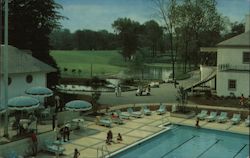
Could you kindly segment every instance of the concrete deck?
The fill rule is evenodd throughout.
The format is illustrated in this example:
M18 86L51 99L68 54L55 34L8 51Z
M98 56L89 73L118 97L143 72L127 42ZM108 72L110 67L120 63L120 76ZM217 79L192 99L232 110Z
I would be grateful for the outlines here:
M189 119L185 119L173 117L170 116L170 113L166 113L164 116L157 115L154 111L151 116L145 116L142 118L132 118L129 120L125 120L125 124L119 125L113 124L113 128L109 128L102 126L97 125L93 122L88 122L88 126L83 129L82 128L82 132L92 129L98 131L94 134L86 136L80 136L75 134L78 132L73 132L71 137L77 137L71 141L63 144L66 150L60 157L73 157L73 152L76 147L81 153L81 158L92 158L101 157L101 148L107 149L110 153L114 152L145 138L154 134L164 129L157 126L170 122L176 124L191 126L195 126L196 118ZM229 122L223 123L200 121L201 128L205 128L218 130L237 133L244 134L249 134L249 127L245 127L244 123L242 122L238 125L233 125ZM113 138L115 142L110 145L106 145L105 141L107 133L110 129L113 133ZM49 153L41 152L36 158L45 158L54 157L54 155ZM116 143L116 137L118 133L122 133L123 141L119 143ZM104 151L105 154L108 154L108 151Z

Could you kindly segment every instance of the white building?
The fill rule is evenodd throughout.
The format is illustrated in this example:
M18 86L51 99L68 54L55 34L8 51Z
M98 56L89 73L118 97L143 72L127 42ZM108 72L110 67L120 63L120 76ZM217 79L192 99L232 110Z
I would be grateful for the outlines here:
M217 48L201 48L201 53L207 53L204 58L206 59L204 63L200 67L201 76L201 80L197 83L186 88L186 90L190 90L195 88L199 86L208 87L207 91L215 89L217 96L241 96L242 93L247 98L250 94L250 14L246 18L245 32L222 42L217 45ZM208 57L216 53L217 53L217 64L207 64L206 61L211 61Z
M250 95L250 31L246 26L246 30L244 33L222 42L217 45L218 49L217 50L217 82L216 87L218 97L219 96L228 96L230 95L241 96L242 93L245 97Z
M29 88L31 87L38 86L46 87L47 85L47 76L46 78L47 73L54 72L56 71L56 69L44 63L33 57L32 56L30 51L22 50L16 48L12 46L9 46L8 51L9 49L8 58L8 70L9 74L8 83L8 97L10 98L18 96L25 95L24 91ZM0 94L2 100L3 94L2 96L3 90L3 85L2 72L0 71L1 76L0 79L0 84L1 92L0 90L1 96ZM2 62L2 54L0 54L0 66L2 65L1 60ZM1 46L1 53L3 50L3 46Z

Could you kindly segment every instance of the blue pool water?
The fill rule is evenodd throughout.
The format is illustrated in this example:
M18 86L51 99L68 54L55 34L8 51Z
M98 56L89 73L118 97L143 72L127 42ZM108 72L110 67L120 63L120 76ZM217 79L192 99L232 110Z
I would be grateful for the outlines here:
M193 127L183 126L176 126L176 127L142 143L122 152L117 155L113 156L113 158L246 158L250 155L249 152L249 135L243 135L213 130L203 129L198 129Z

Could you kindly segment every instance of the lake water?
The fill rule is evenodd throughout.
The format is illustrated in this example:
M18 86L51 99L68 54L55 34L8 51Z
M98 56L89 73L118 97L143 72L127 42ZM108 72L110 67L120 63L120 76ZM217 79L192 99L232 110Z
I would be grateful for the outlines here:
M145 67L143 74L143 79L154 80L168 80L170 75L172 72L173 71L169 69L164 67L152 67L146 66L148 67ZM142 74L140 73L135 73L132 75L136 78L142 78Z

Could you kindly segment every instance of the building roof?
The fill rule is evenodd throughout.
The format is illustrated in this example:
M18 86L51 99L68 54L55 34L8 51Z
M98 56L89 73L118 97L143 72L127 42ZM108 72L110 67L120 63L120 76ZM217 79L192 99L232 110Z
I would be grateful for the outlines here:
M219 47L245 47L250 48L250 31L248 31L246 32L236 36L224 41L219 43L219 44L216 45Z
M11 73L22 73L41 72L47 73L51 72L55 72L56 70L56 69L49 65L35 58L31 55L31 51L17 49L16 47L10 46L8 48L8 72ZM2 65L2 60L4 47L1 44L0 61L0 65Z

